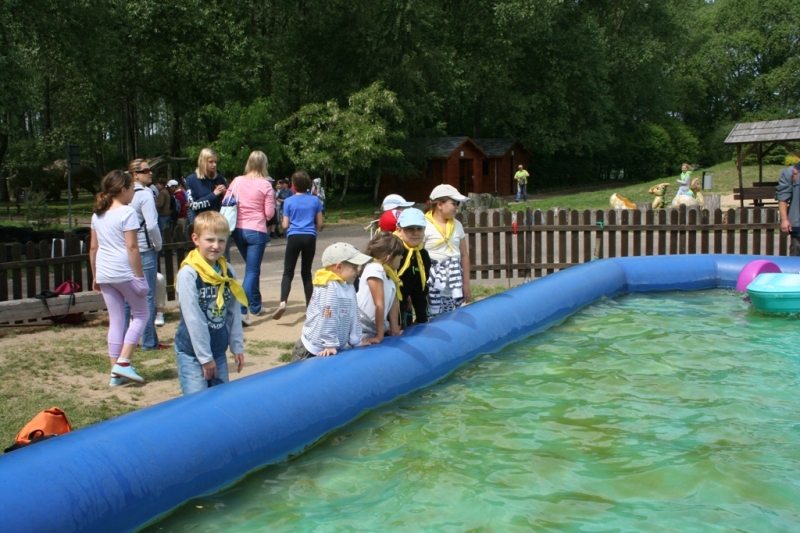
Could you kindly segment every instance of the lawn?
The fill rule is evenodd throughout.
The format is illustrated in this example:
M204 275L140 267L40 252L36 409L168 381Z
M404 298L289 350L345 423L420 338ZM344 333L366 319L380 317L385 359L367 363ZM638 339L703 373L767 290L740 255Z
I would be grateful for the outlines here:
M647 191L654 185L664 182L670 183L666 198L670 200L674 196L678 186L676 181L680 175L675 175L659 179L616 188L611 185L606 190L554 196L539 200L534 200L520 204L514 204L515 210L518 206L529 205L536 209L546 210L557 207L579 210L592 209L610 209L609 198L614 191L627 198L632 202L651 202L655 198ZM738 174L733 161L719 164L703 170L713 173L713 186L711 190L704 190L702 194L731 194L734 188L738 188ZM784 166L780 165L763 165L763 181L777 181L780 173ZM758 181L758 166L748 166L743 168L743 180L744 186L750 186L752 181ZM702 178L703 169L692 172L692 177Z

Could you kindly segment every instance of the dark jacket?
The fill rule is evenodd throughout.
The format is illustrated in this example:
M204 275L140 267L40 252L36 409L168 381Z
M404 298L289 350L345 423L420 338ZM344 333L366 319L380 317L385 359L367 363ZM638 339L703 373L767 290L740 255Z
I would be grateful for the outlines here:
M401 326L406 327L410 326L412 322L409 313L409 302L414 311L415 319L413 323L423 323L428 322L428 302L427 297L428 293L428 289L427 285L423 286L421 280L418 265L416 260L413 256L410 267L400 276L402 283L400 290L403 298L400 303L401 311ZM431 260L427 250L421 249L421 254L426 275L426 279L430 274ZM403 255L401 261L401 266L405 263L407 255L412 252L406 250Z

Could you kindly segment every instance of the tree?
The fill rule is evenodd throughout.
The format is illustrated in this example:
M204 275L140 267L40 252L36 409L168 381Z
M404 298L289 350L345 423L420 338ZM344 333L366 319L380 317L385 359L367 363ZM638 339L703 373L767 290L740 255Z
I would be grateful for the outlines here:
M391 125L402 122L403 116L395 94L385 88L379 81L350 96L348 108L342 110L335 101L330 100L323 104L308 104L277 126L281 129L286 129L290 156L297 166L306 168L310 171L343 177L342 192L336 205L341 206L346 196L351 170L368 168L374 161L384 157L402 157L402 151L391 145L391 141L402 136L402 132L391 129Z

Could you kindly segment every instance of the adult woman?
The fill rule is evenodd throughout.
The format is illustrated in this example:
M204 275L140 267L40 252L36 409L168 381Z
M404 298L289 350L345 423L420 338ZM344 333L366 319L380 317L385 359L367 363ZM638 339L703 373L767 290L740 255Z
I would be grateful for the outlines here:
M204 211L211 210L220 211L222 200L227 190L227 182L222 174L217 172L218 155L212 148L203 148L199 155L195 172L186 178L188 223L192 224L195 216Z
M251 315L259 315L262 311L262 299L260 291L260 272L265 248L270 239L267 230L267 221L273 217L275 212L274 190L267 179L267 157L262 151L253 151L249 156L245 169L245 174L236 178L231 185L231 191L237 198L238 210L236 228L233 234L234 241L245 262L245 272L242 285L247 296L249 309L242 305L242 320L245 325L251 325Z
M146 159L135 159L129 163L129 171L132 175L134 180L134 196L129 205L136 211L140 226L138 234L138 243L144 275L150 289L147 295L147 299L150 315L142 337L142 350L167 349L168 345L159 343L155 325L156 311L155 296L157 286L158 254L162 247L162 239L158 224L158 215L154 196L149 186L152 182L152 172ZM128 311L126 306L126 316Z
M323 226L322 204L318 198L308 193L313 185L310 178L306 171L296 171L292 176L292 183L297 193L285 200L283 210L282 227L286 231L287 241L279 307L273 315L273 319L278 319L284 314L298 257L302 254L301 263L301 276L304 288L307 307L313 291L311 268L315 253L317 233Z
M134 197L134 181L132 175L119 169L104 176L101 182L101 192L96 196L91 226L90 260L93 277L93 290L103 295L109 315L108 349L111 366L110 386L120 386L128 381L145 382L131 365L131 358L148 321L149 313L147 300L148 284L143 271L137 236L140 226L136 211L128 206ZM133 318L129 328L125 332L125 301L131 306Z

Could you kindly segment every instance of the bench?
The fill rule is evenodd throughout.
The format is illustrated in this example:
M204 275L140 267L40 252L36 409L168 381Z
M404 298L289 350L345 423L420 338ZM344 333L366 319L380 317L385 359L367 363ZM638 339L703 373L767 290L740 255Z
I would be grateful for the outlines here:
M45 301L33 298L22 299L0 302L0 324L8 324L17 321L61 316L71 313L88 312L105 310L105 302L102 295L89 291L74 294L75 302L71 305L71 297L66 295L50 298Z
M761 206L765 205L765 201L771 203L776 203L775 196L775 190L774 186L767 186L766 184L762 184L761 186L738 188L733 189L734 196L734 200L752 201L754 206Z

